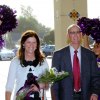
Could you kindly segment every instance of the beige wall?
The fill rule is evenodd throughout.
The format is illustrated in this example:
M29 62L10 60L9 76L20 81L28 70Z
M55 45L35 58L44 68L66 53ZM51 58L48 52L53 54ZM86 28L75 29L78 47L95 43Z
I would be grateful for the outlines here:
M67 28L70 24L77 23L71 19L68 15L75 7L75 9L78 13L79 11L80 17L85 16L87 16L87 0L58 0L54 0L54 26L55 36L55 40L56 50L61 48L67 45L66 34L66 30ZM74 1L74 5L75 5L73 8L73 1Z

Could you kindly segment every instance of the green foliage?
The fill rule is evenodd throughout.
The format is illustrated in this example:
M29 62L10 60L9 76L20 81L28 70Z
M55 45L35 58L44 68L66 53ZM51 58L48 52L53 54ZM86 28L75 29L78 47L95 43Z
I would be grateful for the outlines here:
M69 73L67 72L61 71L63 72L55 72L54 69L51 68L50 71L46 70L46 72L40 76L40 79L39 77L38 82L47 83L54 83L59 81L67 77L68 75L69 77Z
M31 30L30 29L35 31L39 34L42 33L42 35L47 34L50 30L50 28L46 28L45 26L38 22L34 15L32 15L33 11L33 9L32 8L28 6L26 9L25 6L23 6L21 7L22 15L18 18L19 24L17 30L18 33L22 33L23 32L27 30ZM18 32L18 31L19 31L20 32Z
M51 29L45 26L38 22L38 21L35 17L33 14L32 16L33 10L30 6L26 7L25 6L21 6L21 13L22 15L18 17L18 26L15 28L17 29L15 29L11 32L12 40L13 41L14 39L15 43L20 39L22 33L26 31L27 30L33 30L37 32L41 40L42 39L43 41L43 37L50 32ZM8 39L7 37L6 39ZM13 45L15 45L14 43Z
M23 88L16 96L16 100L23 100L24 98L27 94L29 92L29 88Z
M44 43L49 44L55 44L54 31L53 29L51 32L50 30L50 34L49 32L46 36L45 34L43 41L44 39Z
M22 33L27 30L36 30L34 31L38 30L37 27L37 22L38 24L37 20L36 20L33 18L32 17L28 18L21 16L20 16L18 20L19 22L19 24L15 31L17 32L15 33Z

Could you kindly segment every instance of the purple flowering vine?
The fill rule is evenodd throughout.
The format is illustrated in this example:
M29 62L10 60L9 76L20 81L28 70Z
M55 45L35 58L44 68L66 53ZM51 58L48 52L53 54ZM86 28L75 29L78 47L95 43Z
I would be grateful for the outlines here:
M78 19L77 22L77 23L80 27L83 34L84 35L85 34L89 36L90 35L93 39L94 40L98 43L100 43L100 22L99 18L95 18L91 19L86 17L82 17Z
M0 5L0 49L3 45L4 43L4 39L3 41L2 35L6 34L8 32L12 31L12 30L14 27L15 29L18 24L16 17L16 11L15 11L6 5Z

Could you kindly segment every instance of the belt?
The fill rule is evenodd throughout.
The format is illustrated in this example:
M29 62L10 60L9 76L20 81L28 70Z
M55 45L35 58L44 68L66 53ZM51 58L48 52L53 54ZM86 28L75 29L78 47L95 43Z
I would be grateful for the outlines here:
M78 92L74 91L74 94L79 94L80 96L81 92L81 91Z

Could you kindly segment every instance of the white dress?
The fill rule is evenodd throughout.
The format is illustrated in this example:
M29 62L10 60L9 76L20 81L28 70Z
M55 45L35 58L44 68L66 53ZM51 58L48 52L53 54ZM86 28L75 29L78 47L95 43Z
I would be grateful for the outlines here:
M27 75L29 72L30 67L32 70L33 75L37 76L37 77L43 73L44 73L46 69L49 69L48 62L47 64L46 58L44 61L42 65L40 67L39 63L36 67L28 65L27 67L22 67L20 64L20 62L18 58L16 57L13 59L12 60L10 66L7 80L6 87L6 91L14 92L13 93L12 100L15 100L16 94L16 93L20 88L24 86L25 80L27 79ZM42 98L42 91L44 90L41 90L41 93L40 94ZM46 96L45 99L43 100L46 100ZM45 96L45 91L44 94Z

